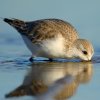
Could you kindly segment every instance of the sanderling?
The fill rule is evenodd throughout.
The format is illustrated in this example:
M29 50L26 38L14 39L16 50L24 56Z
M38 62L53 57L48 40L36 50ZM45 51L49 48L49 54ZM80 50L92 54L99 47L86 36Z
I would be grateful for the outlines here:
M21 35L24 41L29 49L32 53L32 58L31 56L30 60L35 57L45 57L50 59L48 60L52 60L54 58L79 58L86 61L91 60L92 56L93 56L94 50L92 45L88 40L84 39L80 39L78 36L76 29L69 23L65 21L58 19L43 19L29 22L25 22L21 20L17 19L12 19L4 18L5 23L6 22L15 28Z

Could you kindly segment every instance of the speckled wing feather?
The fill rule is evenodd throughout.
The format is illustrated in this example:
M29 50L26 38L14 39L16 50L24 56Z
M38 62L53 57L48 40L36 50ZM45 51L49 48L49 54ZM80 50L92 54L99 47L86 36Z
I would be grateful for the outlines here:
M39 43L43 41L44 40L53 38L60 34L61 35L65 38L66 42L68 42L68 45L71 45L69 44L74 42L74 39L75 41L78 37L78 35L74 27L69 23L59 19L45 19L34 21L29 22L25 22L21 20L17 19L8 19L6 18L3 20L15 28L20 34L25 35L33 42L31 43Z
M57 34L61 34L66 40L67 41L72 43L72 42L78 38L78 35L75 29L72 25L67 22L57 19L45 19L43 20L39 20L31 22L27 22L27 26L31 28L29 29L32 30L28 33L27 34L27 35L32 42L35 43L41 42L43 40L53 38L57 36Z

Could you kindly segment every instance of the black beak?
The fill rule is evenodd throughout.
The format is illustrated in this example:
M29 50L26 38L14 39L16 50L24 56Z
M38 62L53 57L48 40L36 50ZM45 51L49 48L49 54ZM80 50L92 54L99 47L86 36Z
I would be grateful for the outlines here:
M6 18L3 19L5 23L6 21L9 25L10 24L14 21L13 20Z

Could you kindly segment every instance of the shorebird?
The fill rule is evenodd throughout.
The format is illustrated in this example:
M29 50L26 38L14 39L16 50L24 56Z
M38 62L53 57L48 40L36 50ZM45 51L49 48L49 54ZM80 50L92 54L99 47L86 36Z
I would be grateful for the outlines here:
M21 35L24 41L29 49L32 53L32 55L30 59L30 61L35 60L32 58L39 57L45 57L52 61L53 58L79 58L86 61L92 60L91 59L93 55L94 51L92 44L88 40L84 39L80 39L78 35L78 33L74 27L69 23L65 21L58 19L43 19L34 21L26 22L28 21L23 21L18 19L14 19L4 18L4 21L8 23L10 25L14 27Z

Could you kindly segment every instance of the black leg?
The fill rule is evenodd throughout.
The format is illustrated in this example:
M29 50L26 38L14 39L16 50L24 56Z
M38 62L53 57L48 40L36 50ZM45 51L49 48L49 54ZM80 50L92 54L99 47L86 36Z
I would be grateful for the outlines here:
M31 62L35 61L34 60L33 57L30 57L29 60Z
M30 62L34 62L34 57L31 57L29 59ZM46 60L46 61L49 61L52 62L53 60L52 58L48 58L48 60ZM45 61L45 60L44 61Z
M49 58L49 61L52 62L54 60L51 58Z

